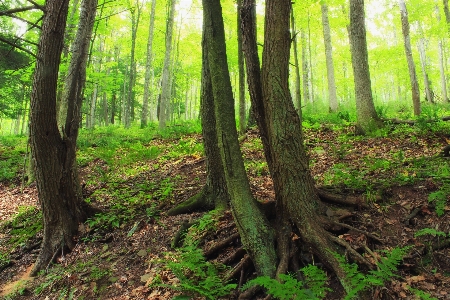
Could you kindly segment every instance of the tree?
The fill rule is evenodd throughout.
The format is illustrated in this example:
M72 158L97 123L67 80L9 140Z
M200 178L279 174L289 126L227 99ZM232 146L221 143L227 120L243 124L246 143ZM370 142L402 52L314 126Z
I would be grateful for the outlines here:
M326 63L327 69L328 90L329 98L329 107L330 111L335 112L337 111L338 105L335 78L333 61L330 28L328 16L328 7L326 3L322 1L321 6L322 16L323 32L325 48Z
M233 214L244 246L254 262L258 274L270 276L275 275L276 256L274 246L274 236L267 219L260 210L256 201L252 195L248 179L245 170L241 152L239 146L235 120L234 102L230 78L228 70L222 12L220 0L203 0L203 13L204 23L203 28L205 32L204 47L207 63L205 67L209 69L214 100L214 108L217 125L217 137L229 195Z
M169 117L169 110L171 91L170 69L171 63L172 42L173 26L174 22L175 8L176 0L170 0L168 3L169 7L168 18L167 17L165 40L165 53L161 83L161 97L159 109L159 128L163 129L166 127L166 123Z
M364 0L350 0L350 26L349 35L351 50L352 64L354 76L357 119L357 134L364 134L378 128L382 127L382 123L377 114L374 105L372 92L368 58L365 23Z
M241 134L245 133L246 127L246 113L245 92L245 78L244 63L244 59L242 51L242 30L240 25L241 23L239 11L241 10L242 0L237 0L237 20L238 52L238 63L239 83L238 87L239 95L238 100L239 98L239 133Z
M289 25L290 2L286 1L275 0L266 2L266 14L262 69L260 72L255 32L252 10L255 4L253 0L244 0L241 13L244 36L243 48L246 59L250 97L255 110L265 155L274 184L276 203L276 222L278 263L277 274L285 273L289 269L290 257L295 257L293 242L290 236L291 232L299 231L302 239L330 268L334 270L342 281L345 276L344 272L337 261L330 252L338 250L333 241L333 237L325 231L319 212L321 205L309 168L306 154L303 144L300 119L293 104L288 85L289 55L290 44Z
M300 121L302 118L302 109L301 92L300 83L301 85L300 76L300 72L299 59L297 43L297 36L298 32L296 30L294 14L294 12L292 9L291 16L291 29L293 33L292 35L293 47L293 51L295 64L294 69L295 67L295 103L297 104L299 116L300 116Z
M405 2L403 0L399 0L399 5L401 14L402 32L404 40L404 47L408 65L409 74L412 93L412 100L414 109L414 113L417 117L421 112L420 103L420 95L418 82L415 69L415 64L413 59L411 46L410 39L410 32L409 25L408 14Z
M142 7L143 3L139 3L139 0L136 0L134 6L130 7L132 27L131 28L131 45L130 64L129 81L127 95L126 99L125 114L125 122L124 126L127 128L131 126L131 122L134 118L134 97L135 95L134 88L136 80L136 61L135 56L136 44L137 32L139 24Z
M156 0L151 0L151 13L149 25L149 33L147 45L147 52L146 61L144 89L143 104L141 116L141 128L145 128L147 126L148 118L148 103L150 95L151 86L153 83L153 69L152 65L153 57L153 44L154 26L155 16Z
M64 248L73 249L75 242L73 238L78 230L78 224L83 221L85 216L81 204L81 197L76 166L76 143L80 119L80 111L85 75L86 60L97 4L97 0L83 0L80 13L80 20L74 44L74 51L69 68L68 77L72 80L66 79L64 97L68 97L68 107L63 129L61 134L57 125L56 96L58 72L64 39L64 32L68 10L68 1L47 0L38 51L31 98L30 131L30 142L35 169L38 194L41 205L44 226L41 250L32 271L34 275L46 266Z

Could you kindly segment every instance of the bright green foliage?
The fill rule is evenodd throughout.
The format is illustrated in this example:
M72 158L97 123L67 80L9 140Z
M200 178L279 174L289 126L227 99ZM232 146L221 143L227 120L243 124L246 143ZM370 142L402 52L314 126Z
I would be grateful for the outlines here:
M205 214L197 221L196 221L194 225L190 227L188 232L185 238L185 245L197 246L199 241L203 235L209 232L216 230L217 226L217 217L220 215L214 210Z
M447 235L445 232L439 231L433 228L423 228L414 234L414 237L418 237L426 235L431 235L434 237L438 236L439 237L446 237Z
M194 296L201 296L213 300L223 296L229 295L232 290L236 288L236 284L224 282L219 275L219 269L223 269L223 266L219 266L205 260L201 250L192 245L187 246L179 249L174 254L169 253L173 260L168 261L167 264L171 270L180 281L180 285L169 285L156 283L151 285L166 287ZM177 298L181 300L185 298Z
M391 252L385 251L386 257L381 258L377 265L378 270L372 270L366 275L358 271L358 266L355 264L348 264L343 256L336 255L347 275L346 279L347 287L346 285L347 294L345 298L346 300L355 299L358 295L361 292L372 286L383 286L385 282L394 277L398 277L395 273L398 265L411 247L405 247L403 248L394 248Z
M435 202L435 207L437 215L440 217L445 213L445 207L447 203L447 200L450 194L450 188L449 186L445 186L440 189L439 190L429 194L428 201L431 202Z
M423 291L416 289L410 287L409 290L418 298L416 299L425 300L438 300L438 298L434 297L432 297L427 293Z
M280 274L279 277L280 281L266 276L258 277L248 282L243 286L243 290L247 289L255 285L260 285L267 289L267 293L276 299L285 300L314 300L323 299L328 291L332 290L324 286L326 285L327 277L324 271L313 265L309 265L301 269L301 270L305 277L305 282L299 281L293 276L289 274Z
M35 207L19 207L19 212L16 216L11 222L11 227L13 228L10 233L11 237L9 243L14 247L18 245L22 245L37 234L42 228L42 222L41 220L42 216L40 211Z
M0 136L0 157L1 155L0 164L0 181L11 181L16 178L19 173L23 168L24 162L24 158L26 154L26 147L27 141L26 137L20 136Z

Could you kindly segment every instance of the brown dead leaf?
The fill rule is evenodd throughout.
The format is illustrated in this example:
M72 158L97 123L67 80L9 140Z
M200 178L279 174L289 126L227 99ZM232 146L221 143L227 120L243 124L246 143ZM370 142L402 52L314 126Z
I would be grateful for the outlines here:
M425 277L422 275L416 275L418 276L407 277L406 280L408 283L408 284L420 282L425 280Z

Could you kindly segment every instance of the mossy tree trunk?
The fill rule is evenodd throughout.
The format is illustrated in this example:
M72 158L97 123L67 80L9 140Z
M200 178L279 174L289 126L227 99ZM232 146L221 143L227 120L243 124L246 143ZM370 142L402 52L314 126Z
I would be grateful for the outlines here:
M64 32L69 1L49 0L46 3L46 12L44 17L39 45L31 99L30 126L30 140L32 155L35 165L36 180L43 217L44 229L42 246L38 257L32 271L33 275L45 268L58 252L64 248L71 249L75 246L74 237L78 230L78 223L84 221L84 213L81 205L82 199L76 164L76 144L81 114L80 110L85 77L87 54L93 26L97 4L97 0L83 0L81 7L79 24L73 47L74 51L69 68L70 80L65 80L64 95L67 99L67 116L64 121L64 126L60 132L57 125L56 95L58 72L64 37Z
M207 64L203 67L209 69L214 99L214 106L217 125L217 132L218 144L225 173L225 177L230 199L233 215L244 246L255 264L256 269L259 275L275 276L276 258L274 243L274 234L267 219L259 208L258 204L251 193L248 179L245 170L241 152L239 146L235 119L234 102L227 62L224 28L220 0L203 0L204 35L203 46L203 51L206 51L206 58Z
M284 273L288 270L292 247L291 242L291 233L298 230L303 241L321 258L322 262L333 270L342 279L346 276L331 252L338 251L329 233L325 231L320 214L321 203L318 197L310 171L306 154L303 144L300 119L296 111L291 98L288 83L290 38L289 27L290 2L286 0L274 0L266 2L265 38L261 76L259 77L259 66L255 35L254 23L251 12L254 2L250 0L245 0L243 5L242 16L244 32L244 51L246 58L247 71L252 73L248 75L251 99L257 113L257 119L270 172L273 178L276 197L276 217L277 223L276 230L279 261L277 273Z

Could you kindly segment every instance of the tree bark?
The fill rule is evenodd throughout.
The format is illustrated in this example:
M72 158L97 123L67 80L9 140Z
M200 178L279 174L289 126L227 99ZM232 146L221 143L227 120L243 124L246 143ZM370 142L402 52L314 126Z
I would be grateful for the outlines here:
M242 51L242 32L240 16L239 12L241 8L242 4L242 0L237 0L237 24L238 46L238 51L239 85L239 133L244 134L246 130L246 111L245 90L245 78L244 57Z
M162 86L161 99L159 109L159 128L162 129L166 127L166 123L170 115L169 109L171 92L170 75L171 54L172 50L172 39L175 9L176 0L170 0L169 12L166 25L165 44L165 55L162 75L161 86Z
M346 277L337 260L330 252L338 250L330 239L328 234L321 225L318 213L319 200L309 168L308 161L303 144L300 121L293 105L289 90L288 82L289 50L290 45L289 26L290 0L268 0L266 4L265 32L262 69L263 95L263 102L257 105L263 106L268 132L268 138L271 158L268 163L273 164L270 168L273 179L277 205L277 229L279 260L278 273L287 272L290 254L290 246L291 222L297 227L304 242L310 246L326 265L333 269L341 280Z
M373 100L369 67L368 58L365 23L364 0L350 0L350 39L352 62L354 76L357 120L357 134L363 134L375 130L383 126L383 125L376 112Z
M154 26L155 16L156 0L152 0L151 5L151 13L149 27L149 33L147 45L146 67L145 71L144 88L143 102L141 118L141 128L146 128L148 121L148 103L151 96L151 88L153 84L153 70L152 66L153 58L153 44Z
M399 0L399 5L401 14L402 32L404 40L404 45L408 66L410 80L412 95L412 100L414 109L414 113L417 117L421 112L420 101L420 94L418 82L415 68L415 64L413 59L411 46L410 39L410 33L408 15L406 5L404 0Z
M304 102L306 102L310 103L311 99L309 89L309 69L307 45L306 35L304 30L302 27L300 34L301 34L302 58L302 63L303 95L302 99L303 98Z
M321 6L322 18L323 32L325 49L327 72L328 87L329 101L329 108L331 112L336 112L338 108L337 94L336 89L334 69L331 38L329 21L328 14L328 7L326 3L322 3Z
M131 125L131 123L134 119L134 95L135 97L134 88L136 80L136 65L135 54L137 34L142 6L139 2L139 0L136 0L135 6L130 8L132 25L131 32L131 46L130 63L129 82L127 94L126 99L124 127L128 129Z
M291 16L291 22L292 38L294 55L295 67L294 65L295 71L295 93L294 91L295 98L294 103L296 103L298 112L300 119L300 123L302 119L302 106L301 91L300 84L301 86L300 75L300 70L298 53L297 40L297 36L298 32L296 30L294 14L294 12L292 9Z
M252 196L248 179L245 170L241 152L239 146L235 120L233 94L228 69L222 13L220 0L203 0L203 10L205 37L203 42L207 44L203 49L207 51L207 67L210 71L214 100L218 143L225 172L225 177L230 198L232 210L243 244L255 264L258 275L275 276L276 257L274 245L274 236L268 221L258 206L257 202Z
M77 232L79 222L83 222L84 216L81 206L81 196L76 165L76 155L75 151L80 121L80 110L82 98L82 92L85 80L87 55L97 4L97 0L82 0L79 24L74 44L74 51L69 68L68 76L72 80L66 79L64 97L68 97L68 106L64 129L61 136L57 124L56 97L56 91L59 65L64 38L64 30L66 22L69 1L46 0L46 11L43 21L35 72L33 80L33 88L31 97L30 132L30 140L33 160L35 164L36 179L43 217L44 229L41 250L31 274L36 275L38 271L46 267L58 251L64 248L72 249L75 243L73 237Z

